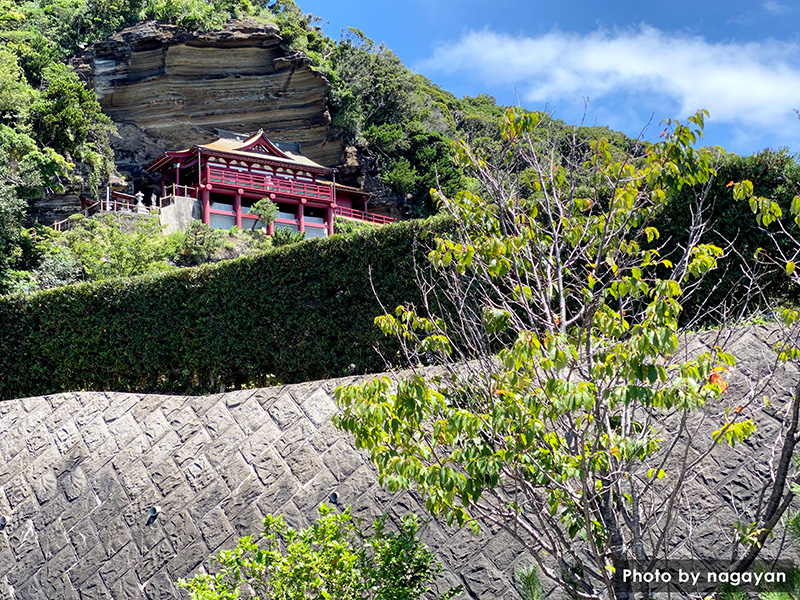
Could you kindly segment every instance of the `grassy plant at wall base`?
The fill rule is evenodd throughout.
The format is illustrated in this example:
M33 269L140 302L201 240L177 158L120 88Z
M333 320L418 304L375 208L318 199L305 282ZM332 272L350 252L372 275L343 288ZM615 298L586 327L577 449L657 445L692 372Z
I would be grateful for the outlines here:
M269 598L273 600L303 600L311 598L339 600L415 600L421 597L448 599L458 594L458 589L452 588L440 596L430 596L430 585L441 570L433 554L418 538L419 524L415 515L405 517L395 533L387 531L385 517L377 520L370 531L362 532L357 521L351 517L349 507L339 514L335 508L321 505L319 519L309 527L300 531L287 527L281 517L268 516L264 521L263 539L260 543L250 537L241 538L235 549L221 552L215 559L220 568L214 575L202 574L178 583L190 592L192 600L229 600L251 598Z
M0 398L14 398L81 389L204 393L230 387L264 385L275 380L293 382L383 370L386 364L376 347L389 359L398 352L394 343L381 337L372 320L383 311L375 295L390 306L408 298L408 290L414 287L414 262L425 264L422 240L430 229L443 228L443 220L431 222L409 222L351 235L314 240L215 265L129 279L80 284L31 294L0 297Z

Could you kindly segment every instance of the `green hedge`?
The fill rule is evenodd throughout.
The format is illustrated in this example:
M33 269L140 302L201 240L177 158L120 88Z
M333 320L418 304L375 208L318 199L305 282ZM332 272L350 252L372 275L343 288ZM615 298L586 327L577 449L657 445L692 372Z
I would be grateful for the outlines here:
M444 226L442 220L425 222L407 222L349 236L336 236L282 248L260 255L161 275L65 287L29 295L0 297L0 399L16 398L72 390L148 391L201 393L246 385L265 385L273 377L287 383L382 370L386 366L382 355L390 357L397 353L396 341L383 337L372 321L382 311L377 298L387 307L419 299L414 279L414 263L426 265L424 240L431 231Z

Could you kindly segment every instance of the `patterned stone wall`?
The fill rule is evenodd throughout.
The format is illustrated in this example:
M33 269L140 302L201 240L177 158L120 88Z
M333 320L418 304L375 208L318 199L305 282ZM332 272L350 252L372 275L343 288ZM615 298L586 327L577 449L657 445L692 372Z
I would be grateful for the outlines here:
M355 515L370 520L385 512L396 518L410 512L426 514L419 498L412 494L391 494L379 487L373 468L329 422L335 410L331 392L353 378L197 397L188 397L85 392L0 402L0 515L8 520L0 535L0 597L16 600L141 600L171 599L187 595L172 583L208 565L208 556L235 545L238 537L259 532L263 515L283 513L294 527L306 526L317 516L317 506L336 491L341 505L353 505ZM699 468L687 475L685 491L679 499L679 516L674 551L679 556L731 556L734 521L750 522L762 498L759 486L774 468L786 408L799 376L795 367L776 363L771 347L781 332L765 327L731 333L711 332L690 339L686 354L719 344L740 359L735 369L725 375L730 383L729 393L693 416L699 424L692 442L699 452L730 406L755 416L758 435L735 448L719 445ZM435 549L447 572L440 585L464 584L467 598L516 599L509 580L515 568L529 562L506 533L488 531L483 538L433 522L426 525L422 538ZM779 533L763 551L766 556L798 557ZM159 505L161 511L155 522L148 522L148 508Z
M214 552L235 546L238 537L259 532L264 514L282 512L293 526L305 526L316 517L318 505L336 491L341 505L352 505L357 516L372 519L385 512L398 517L411 511L425 515L419 499L410 494L390 494L378 486L373 468L329 422L335 408L331 391L345 379L199 397L93 393L62 394L0 403L0 514L8 520L0 536L0 597L21 600L167 599L188 596L172 583L197 571ZM428 523L423 538L436 549L448 572L440 584L464 583L470 598L514 598L507 575L521 556L504 536L476 538L471 533ZM148 524L148 509L156 504L162 510L154 522Z

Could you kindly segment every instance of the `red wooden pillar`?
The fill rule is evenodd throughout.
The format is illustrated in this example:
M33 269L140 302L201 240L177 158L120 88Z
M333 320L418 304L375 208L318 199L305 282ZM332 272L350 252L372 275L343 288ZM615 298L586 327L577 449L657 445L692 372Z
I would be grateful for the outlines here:
M306 202L306 198L302 198L298 207L297 216L298 224L298 228L299 232L305 232L304 215L304 206Z
M210 190L208 187L204 187L202 191L202 222L207 225L210 225Z
M235 214L235 225L241 229L242 225L242 220L241 201L244 190L239 188L236 193L234 197L234 202L233 206Z
M329 236L334 235L334 206L327 209L326 220L327 232Z
M180 163L175 163L175 183L176 189L180 182L179 177Z
M166 172L162 173L161 184L161 196L162 198L166 196L166 185L165 181L166 177L165 178Z

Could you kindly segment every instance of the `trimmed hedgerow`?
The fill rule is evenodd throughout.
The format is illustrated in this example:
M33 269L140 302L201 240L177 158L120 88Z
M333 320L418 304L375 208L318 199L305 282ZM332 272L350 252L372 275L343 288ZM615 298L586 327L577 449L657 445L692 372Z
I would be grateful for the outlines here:
M425 239L431 231L445 226L442 220L423 222L408 222L347 236L336 236L276 249L268 253L180 271L129 279L75 285L41 292L0 298L0 398L17 398L71 390L149 391L199 393L279 381L287 383L383 370L386 358L397 355L396 341L383 336L372 321L386 307L417 300L419 293L413 269L427 264Z

